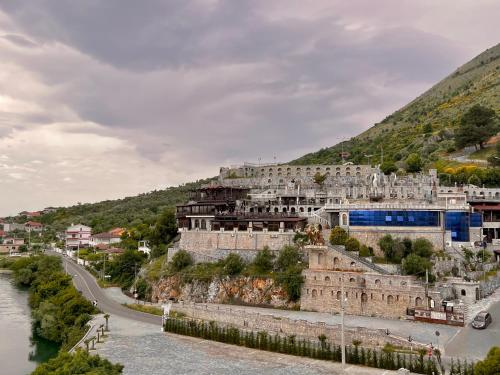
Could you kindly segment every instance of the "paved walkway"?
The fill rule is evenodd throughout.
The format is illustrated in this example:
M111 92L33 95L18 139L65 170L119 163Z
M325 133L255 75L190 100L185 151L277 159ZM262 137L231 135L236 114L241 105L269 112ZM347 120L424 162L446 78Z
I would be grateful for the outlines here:
M110 322L110 333L105 342L97 347L97 353L113 362L124 364L124 375L146 374L151 375L188 374L201 375L210 374L231 375L235 374L248 375L262 374L267 375L288 375L341 374L341 364L333 362L316 360L256 350L195 338L161 333L158 326L135 321L120 317L111 317ZM367 375L394 375L398 372L347 365L346 374Z

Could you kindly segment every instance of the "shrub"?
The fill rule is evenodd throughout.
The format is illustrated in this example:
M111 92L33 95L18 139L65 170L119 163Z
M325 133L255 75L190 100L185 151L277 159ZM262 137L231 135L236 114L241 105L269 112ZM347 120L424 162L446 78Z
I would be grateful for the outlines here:
M234 253L230 253L224 260L223 263L223 274L225 275L232 276L240 274L245 267L245 263L240 255Z
M268 247L265 247L264 249L258 252L251 265L254 271L257 275L269 273L273 268L274 255L270 252Z
M369 248L365 245L361 245L359 252L359 256L364 257L368 257L372 255Z
M302 257L297 247L293 246L285 246L280 252L277 260L276 261L276 268L280 271L284 271L290 267L296 265L302 261Z
M425 258L429 258L433 253L433 247L432 243L428 240L424 238L418 238L413 242L412 251L412 252L421 257Z
M178 272L191 265L194 263L192 258L191 256L187 251L183 250L179 250L172 258L171 262L170 263L171 268L174 272Z
M357 239L353 238L348 238L345 242L345 247L347 251L359 251L360 249L360 243Z
M285 271L280 272L275 275L275 279L278 285L281 285L288 295L290 301L295 301L299 300L301 293L301 289L304 279L302 275L302 271L303 267L299 264L289 266Z
M332 229L332 230L330 234L329 240L332 245L345 245L346 240L348 239L348 235L346 231L342 228L338 226L337 226Z

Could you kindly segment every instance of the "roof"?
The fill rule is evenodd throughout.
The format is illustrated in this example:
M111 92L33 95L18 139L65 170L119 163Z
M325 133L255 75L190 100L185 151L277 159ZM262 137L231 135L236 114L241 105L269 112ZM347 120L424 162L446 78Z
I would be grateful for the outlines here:
M32 226L36 226L40 227L44 225L43 224L38 222L30 221L29 221L24 224L26 225Z
M92 235L91 237L95 238L104 239L116 238L120 238L120 235L111 233L109 232L102 232L104 233L100 233Z
M6 234L6 232L2 230L0 230L0 237L4 237Z
M82 231L90 231L91 229L90 227L82 224L75 224L77 225L72 225L66 229L67 232L76 231L76 232L80 231L80 227Z
M105 253L110 254L120 254L124 253L125 250L120 248L111 248L104 250Z
M500 205L484 205L478 206L480 205L473 205L474 209L478 211L490 210L495 211L500 211Z

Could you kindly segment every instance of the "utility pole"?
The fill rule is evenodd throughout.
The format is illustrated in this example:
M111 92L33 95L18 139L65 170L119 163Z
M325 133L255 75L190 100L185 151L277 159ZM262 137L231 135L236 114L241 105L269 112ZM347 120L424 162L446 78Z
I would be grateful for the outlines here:
M342 370L343 374L345 371L346 356L345 353L345 346L344 325L344 312L345 308L344 299L344 278L342 274L341 279L341 348Z
M428 291L428 269L426 269L426 277L425 290L426 304L427 308L430 308L429 304Z

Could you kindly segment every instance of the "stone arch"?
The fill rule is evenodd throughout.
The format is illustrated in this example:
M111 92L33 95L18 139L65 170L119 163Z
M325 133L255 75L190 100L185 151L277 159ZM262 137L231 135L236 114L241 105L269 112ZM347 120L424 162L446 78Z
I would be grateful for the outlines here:
M356 261L355 263L354 261L350 263L351 268L357 267L356 266Z
M207 229L206 220L204 219L202 219L200 223L200 229L205 230Z
M338 257L334 257L334 258L333 262L334 266L338 266L340 263L340 261Z
M347 214L345 213L343 213L341 219L342 225L346 226L347 224Z
M330 282L330 277L328 276L325 277L325 282Z
M418 307L422 306L422 298L420 297L416 297L415 300L415 306Z
M366 293L363 292L361 295L361 301L362 303L366 303L368 301L368 297Z
M290 211L291 213L295 213L296 211L295 207L292 207Z
M287 212L287 208L285 207L283 207L282 212L286 213Z
M317 290L315 289L313 289L312 292L312 298L316 298L318 293L317 294Z
M199 221L198 219L195 219L194 223L194 227L197 228L201 227L200 226Z
M278 213L279 211L278 207L275 207L274 210L275 213Z
M381 281L378 279L376 279L375 282L375 286L377 287L381 287Z
M336 299L339 300L341 299L341 291L337 291L336 295Z
M300 207L299 210L300 212L304 212L304 207Z
M354 283L355 282L355 278L351 277L349 280L350 283Z
M467 290L463 289L461 291L461 296L466 296L466 291Z
M387 298L387 304L389 305L394 303L394 297L392 295L388 295Z
M336 172L336 176L339 177L341 176L340 172Z

